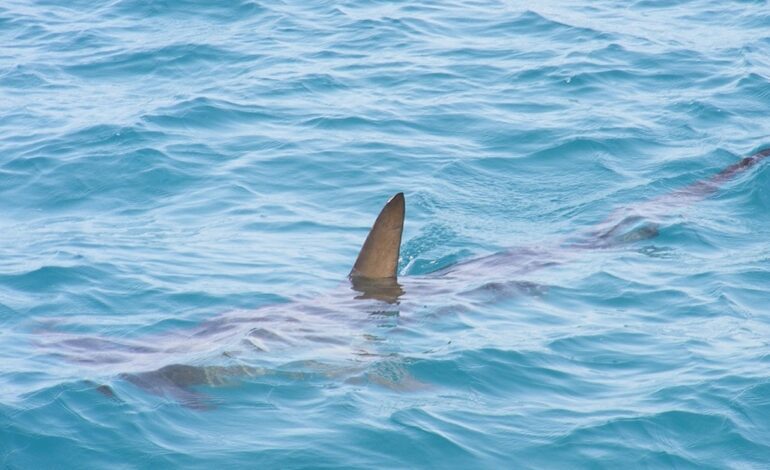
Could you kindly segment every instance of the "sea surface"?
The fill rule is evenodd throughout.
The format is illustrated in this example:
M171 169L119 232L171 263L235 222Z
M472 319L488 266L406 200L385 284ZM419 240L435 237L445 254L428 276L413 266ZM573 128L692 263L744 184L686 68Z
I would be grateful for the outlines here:
M745 170L706 197L679 203L672 194L770 145L770 7L766 1L412 1L4 0L0 5L0 468L492 468L571 469L594 468L770 469L770 161ZM406 194L407 214L399 270L404 292L395 303L355 298L345 279L377 211L399 190ZM591 249L569 241L614 217L630 213L629 227L654 227ZM505 267L471 260L510 249L558 255L559 261ZM440 273L465 266L463 281Z

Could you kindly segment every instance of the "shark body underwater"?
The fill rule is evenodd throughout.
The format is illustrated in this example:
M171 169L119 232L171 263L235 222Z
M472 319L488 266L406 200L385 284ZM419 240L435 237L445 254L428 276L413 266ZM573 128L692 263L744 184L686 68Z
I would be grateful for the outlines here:
M404 312L413 312L438 299L482 291L512 295L531 288L531 283L522 280L522 275L548 266L559 265L586 251L613 247L657 237L660 220L674 208L687 206L713 194L726 182L770 156L770 148L754 153L710 177L625 211L619 211L591 229L559 243L552 249L512 249L452 265L426 275L397 278L406 203L402 192L392 196L379 213L348 276L349 282L321 297L263 306L255 310L233 312L181 331L167 332L145 341L116 340L48 331L42 346L68 361L92 367L95 375L114 374L119 370L118 379L155 395L166 396L192 408L207 408L207 397L197 390L201 387L226 385L240 378L274 376L290 380L315 374L325 377L341 376L351 381L360 378L391 386L412 386L408 375L396 369L378 375L366 370L367 361L393 353L377 350L377 338L365 333L374 319L396 318L398 322L410 321ZM88 380L98 391L110 397L117 397L113 387ZM345 357L343 365L334 365L333 358Z

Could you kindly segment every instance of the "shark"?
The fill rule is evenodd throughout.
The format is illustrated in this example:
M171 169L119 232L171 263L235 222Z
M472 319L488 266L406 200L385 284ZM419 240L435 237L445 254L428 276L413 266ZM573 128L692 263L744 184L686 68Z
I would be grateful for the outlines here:
M110 374L119 368L118 379L154 395L169 397L191 408L208 408L207 399L200 388L225 386L248 377L271 377L284 380L312 377L343 377L347 380L363 380L397 388L422 386L396 364L374 373L368 367L372 359L386 357L393 352L377 350L377 336L365 333L373 321L409 321L400 314L418 309L432 298L484 290L511 292L530 291L539 288L522 279L523 274L566 262L588 250L597 250L650 239L658 236L661 218L675 207L686 207L715 193L725 183L770 157L770 147L742 159L710 177L628 209L615 212L596 225L548 248L514 248L457 263L425 275L398 277L398 271L406 208L406 197L401 191L389 198L380 211L366 237L346 281L338 288L321 297L265 306L249 311L237 311L206 321L190 329L165 333L142 341L111 339L49 332L43 345L69 361L90 366L96 375ZM117 394L110 385L88 380L89 384L106 396L117 399ZM284 363L288 350L293 361ZM354 358L340 362L329 358ZM206 363L217 357L217 364Z

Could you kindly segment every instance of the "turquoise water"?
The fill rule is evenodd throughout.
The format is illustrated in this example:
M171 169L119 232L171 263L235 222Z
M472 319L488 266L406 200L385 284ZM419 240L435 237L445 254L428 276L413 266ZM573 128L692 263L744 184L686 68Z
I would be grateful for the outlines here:
M770 169L767 161L742 173L704 199L678 202L668 195L770 144L770 10L766 1L540 2L531 6L495 1L406 2L184 1L115 0L111 2L10 0L0 10L0 468L233 468L767 468L770 457ZM407 216L400 269L404 292L397 304L355 299L344 281L370 225L385 199L399 190L407 195ZM626 239L597 250L564 243L615 215L635 214L658 229L655 238ZM470 260L520 246L553 264L516 266L525 256L512 256L504 266ZM459 265L464 276L430 275Z

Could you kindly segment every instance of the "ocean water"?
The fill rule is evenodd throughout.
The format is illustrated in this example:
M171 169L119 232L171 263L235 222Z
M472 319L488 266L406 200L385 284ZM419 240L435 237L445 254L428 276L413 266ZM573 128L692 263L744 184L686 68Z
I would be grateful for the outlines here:
M0 468L620 468L769 468L770 447L770 161L741 172L707 197L678 202L675 192L770 144L770 7L761 1L484 1L294 1L6 0L0 6ZM380 206L398 190L406 194L407 214L399 271L404 292L395 303L355 298L345 278ZM599 248L583 249L569 241L620 214L636 215L631 224L654 227L657 237L627 235ZM476 258L520 248L537 256L492 257L506 263L477 262Z

